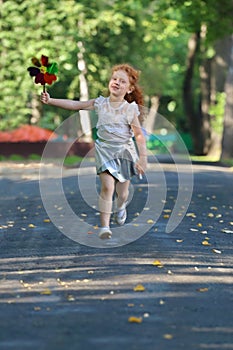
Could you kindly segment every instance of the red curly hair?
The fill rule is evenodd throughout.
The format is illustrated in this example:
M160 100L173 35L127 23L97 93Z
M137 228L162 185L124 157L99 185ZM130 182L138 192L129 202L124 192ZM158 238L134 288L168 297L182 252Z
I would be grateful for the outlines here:
M122 63L124 64L119 64L112 67L112 74L118 70L122 70L126 72L129 78L130 83L132 90L132 92L128 94L128 92L124 97L124 99L129 103L133 103L131 102L135 101L139 107L140 113L139 119L141 123L144 120L143 115L143 108L144 102L143 93L141 88L138 84L139 76L140 76L140 72L135 69L130 65L126 63Z

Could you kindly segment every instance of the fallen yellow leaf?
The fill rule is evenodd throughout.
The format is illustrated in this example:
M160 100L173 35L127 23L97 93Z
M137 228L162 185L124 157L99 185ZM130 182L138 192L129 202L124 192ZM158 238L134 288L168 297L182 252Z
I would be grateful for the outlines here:
M163 338L165 339L169 339L168 340L173 338L173 335L171 334L163 334Z
M196 215L193 213L187 213L186 216L189 217L196 218Z
M137 284L139 285L135 286L133 290L136 292L141 292L145 291L145 287L141 284Z
M35 311L40 311L42 309L40 308L42 307L36 306L34 308Z
M51 295L52 293L53 292L49 289L45 289L39 293L42 295Z
M208 290L209 289L205 287L203 288L198 288L197 291L200 292L207 292Z
M164 216L163 214L163 218L167 219L171 216L169 214L165 214Z
M142 323L143 320L142 317L138 317L132 316L128 318L128 322L133 323Z
M162 267L163 267L163 265L160 260L154 260L152 264L153 266Z
M37 227L33 224L29 224L28 227L33 228Z
M211 245L207 240L203 240L205 241L202 241L202 245L209 246Z
M48 223L52 221L49 219L44 219L43 221L44 223Z
M149 219L147 221L148 224L153 224L155 222L153 221L155 220Z

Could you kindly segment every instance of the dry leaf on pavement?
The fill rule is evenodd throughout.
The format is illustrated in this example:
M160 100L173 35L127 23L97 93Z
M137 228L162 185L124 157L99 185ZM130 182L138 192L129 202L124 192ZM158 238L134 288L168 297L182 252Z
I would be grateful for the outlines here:
M145 287L141 284L137 284L139 285L135 286L133 290L136 292L141 292L145 291Z

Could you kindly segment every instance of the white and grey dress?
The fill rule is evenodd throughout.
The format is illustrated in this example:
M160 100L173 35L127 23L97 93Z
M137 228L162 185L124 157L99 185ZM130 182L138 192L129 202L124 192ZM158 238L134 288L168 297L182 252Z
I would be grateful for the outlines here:
M97 175L107 170L117 181L124 182L132 177L132 176L137 174L135 163L138 159L138 155L133 137L133 132L130 126L134 118L140 114L138 106L135 102L129 103L125 100L118 107L114 108L110 103L109 98L105 98L101 96L95 100L95 109L98 115L98 119L96 127L97 129L97 139L95 143L95 152Z

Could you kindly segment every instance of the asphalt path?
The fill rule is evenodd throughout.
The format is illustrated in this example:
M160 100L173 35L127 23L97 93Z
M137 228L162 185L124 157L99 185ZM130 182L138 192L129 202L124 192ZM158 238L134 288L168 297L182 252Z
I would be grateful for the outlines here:
M233 241L233 212L232 169L206 165L182 166L181 171L189 181L193 177L193 188L185 189L191 191L191 200L181 205L172 230L167 229L175 204L178 200L179 187L176 164L160 162L159 171L150 166L147 173L147 179L154 179L154 190L158 192L153 201L161 204L154 213L148 208L148 215L144 217L141 213L147 204L148 194L151 190L149 181L135 179L133 183L133 198L129 206L127 224L129 234L141 227L142 233L140 237L132 238L132 242L121 240L119 244L96 247L99 217L94 204L89 206L88 200L81 200L82 195L77 185L77 178L78 168L62 169L62 183L67 202L81 222L76 228L77 237L66 235L73 223L52 186L59 178L56 164L24 163L1 163L0 190L0 350L24 350L28 349L49 350L89 350L93 349L120 350L164 350L233 349L233 265L232 245ZM90 198L96 197L92 190L93 180L98 185L93 174L93 163L85 167L85 181ZM45 200L54 198L52 219L45 210L46 204L42 199L40 181L46 181L48 194ZM91 227L85 234L81 228L83 222ZM60 222L54 222L54 216L60 218ZM86 241L78 242L83 236L87 237ZM160 190L166 183L166 191ZM42 167L42 177L38 177Z

